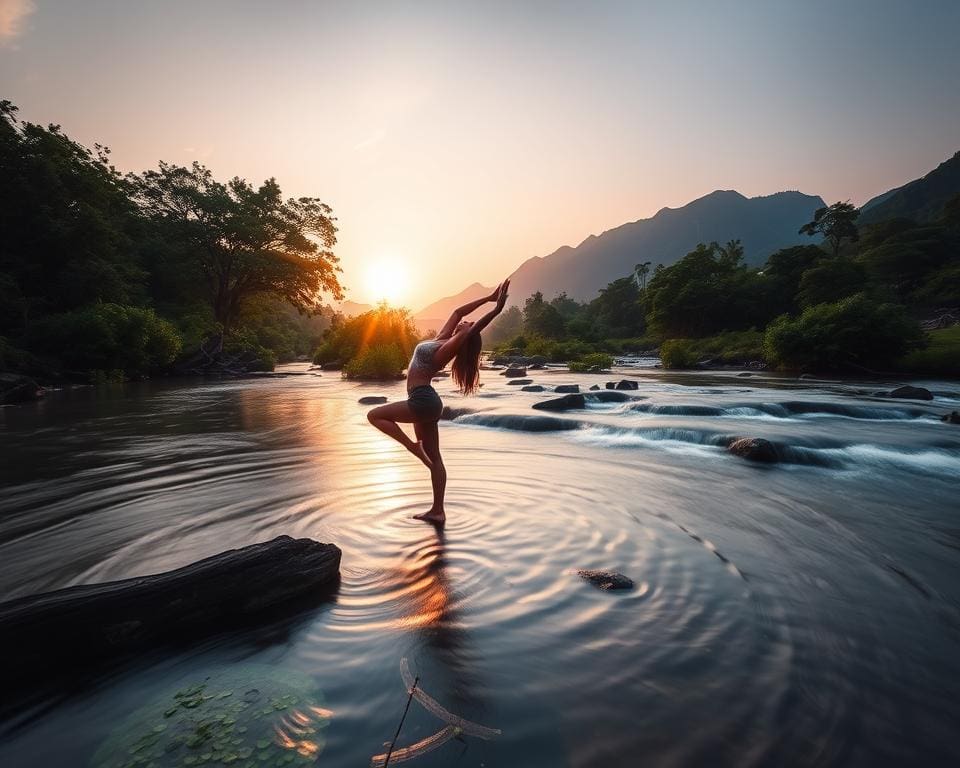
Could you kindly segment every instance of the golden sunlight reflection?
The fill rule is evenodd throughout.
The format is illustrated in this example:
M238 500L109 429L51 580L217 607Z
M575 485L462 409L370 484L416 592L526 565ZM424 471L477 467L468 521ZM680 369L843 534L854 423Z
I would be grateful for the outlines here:
M294 710L281 719L281 724L275 727L275 743L279 746L297 753L302 757L311 759L316 757L324 747L326 741L321 730L327 726L333 714L332 710L320 707L308 706L309 713L301 710Z
M406 300L410 286L409 267L405 265L398 259L394 257L385 257L372 262L366 267L364 280L366 292L373 302L385 301L394 305L400 305Z

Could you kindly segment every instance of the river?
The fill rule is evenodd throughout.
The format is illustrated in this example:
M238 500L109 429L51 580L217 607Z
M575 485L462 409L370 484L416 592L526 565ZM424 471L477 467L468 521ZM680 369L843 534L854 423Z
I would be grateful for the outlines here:
M0 598L154 573L282 534L336 543L343 551L341 585L333 600L277 625L204 639L193 646L154 651L66 689L51 686L0 723L0 763L6 767L99 765L93 755L134 709L163 691L228 668L272 669L308 683L331 713L312 760L324 766L364 766L392 740L408 699L400 664L405 658L420 687L448 711L502 732L487 740L465 733L409 761L418 766L817 766L956 765L960 759L960 427L940 422L939 416L960 406L960 383L917 381L935 393L932 403L876 397L894 382L805 380L762 373L669 373L641 366L602 375L532 370L536 384L588 386L628 376L640 383L624 402L587 402L587 409L547 415L530 407L551 393L522 392L495 371L484 371L479 396L461 399L445 378L436 385L446 403L465 410L439 427L448 475L448 523L442 535L409 517L430 505L429 477L422 464L367 424L359 396L402 397L403 384L356 384L302 365L279 368L290 376L213 382L165 380L55 391L36 403L0 409ZM730 435L765 437L777 443L782 462L763 466L728 454L723 446ZM414 701L397 742L407 746L444 728L444 720ZM582 568L611 568L634 579L635 590L619 593L599 591L575 575Z

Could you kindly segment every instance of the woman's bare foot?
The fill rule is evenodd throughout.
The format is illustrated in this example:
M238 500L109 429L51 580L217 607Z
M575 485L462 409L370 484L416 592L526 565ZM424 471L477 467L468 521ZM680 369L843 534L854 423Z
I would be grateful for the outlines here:
M424 513L418 514L413 516L413 519L416 519L428 522L438 526L444 525L445 521L445 514L443 510L438 511L431 508L431 509Z
M417 443L412 443L408 450L419 459L428 468L432 468L432 463L427 455L422 443L423 442L415 442Z

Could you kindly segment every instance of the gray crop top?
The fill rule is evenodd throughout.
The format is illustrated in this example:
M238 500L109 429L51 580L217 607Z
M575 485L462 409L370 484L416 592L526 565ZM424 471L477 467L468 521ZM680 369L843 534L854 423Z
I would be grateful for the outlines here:
M415 348L408 366L408 373L417 370L423 370L432 371L435 367L433 361L435 353L439 349L443 342L438 340L430 340L419 343Z

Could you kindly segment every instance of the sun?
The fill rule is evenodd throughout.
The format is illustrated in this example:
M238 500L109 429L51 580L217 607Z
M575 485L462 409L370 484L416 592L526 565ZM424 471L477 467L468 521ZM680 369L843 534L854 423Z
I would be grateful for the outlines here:
M365 274L365 282L367 293L371 300L375 302L385 301L393 305L400 305L406 298L409 284L408 271L397 258L381 258L369 264Z

